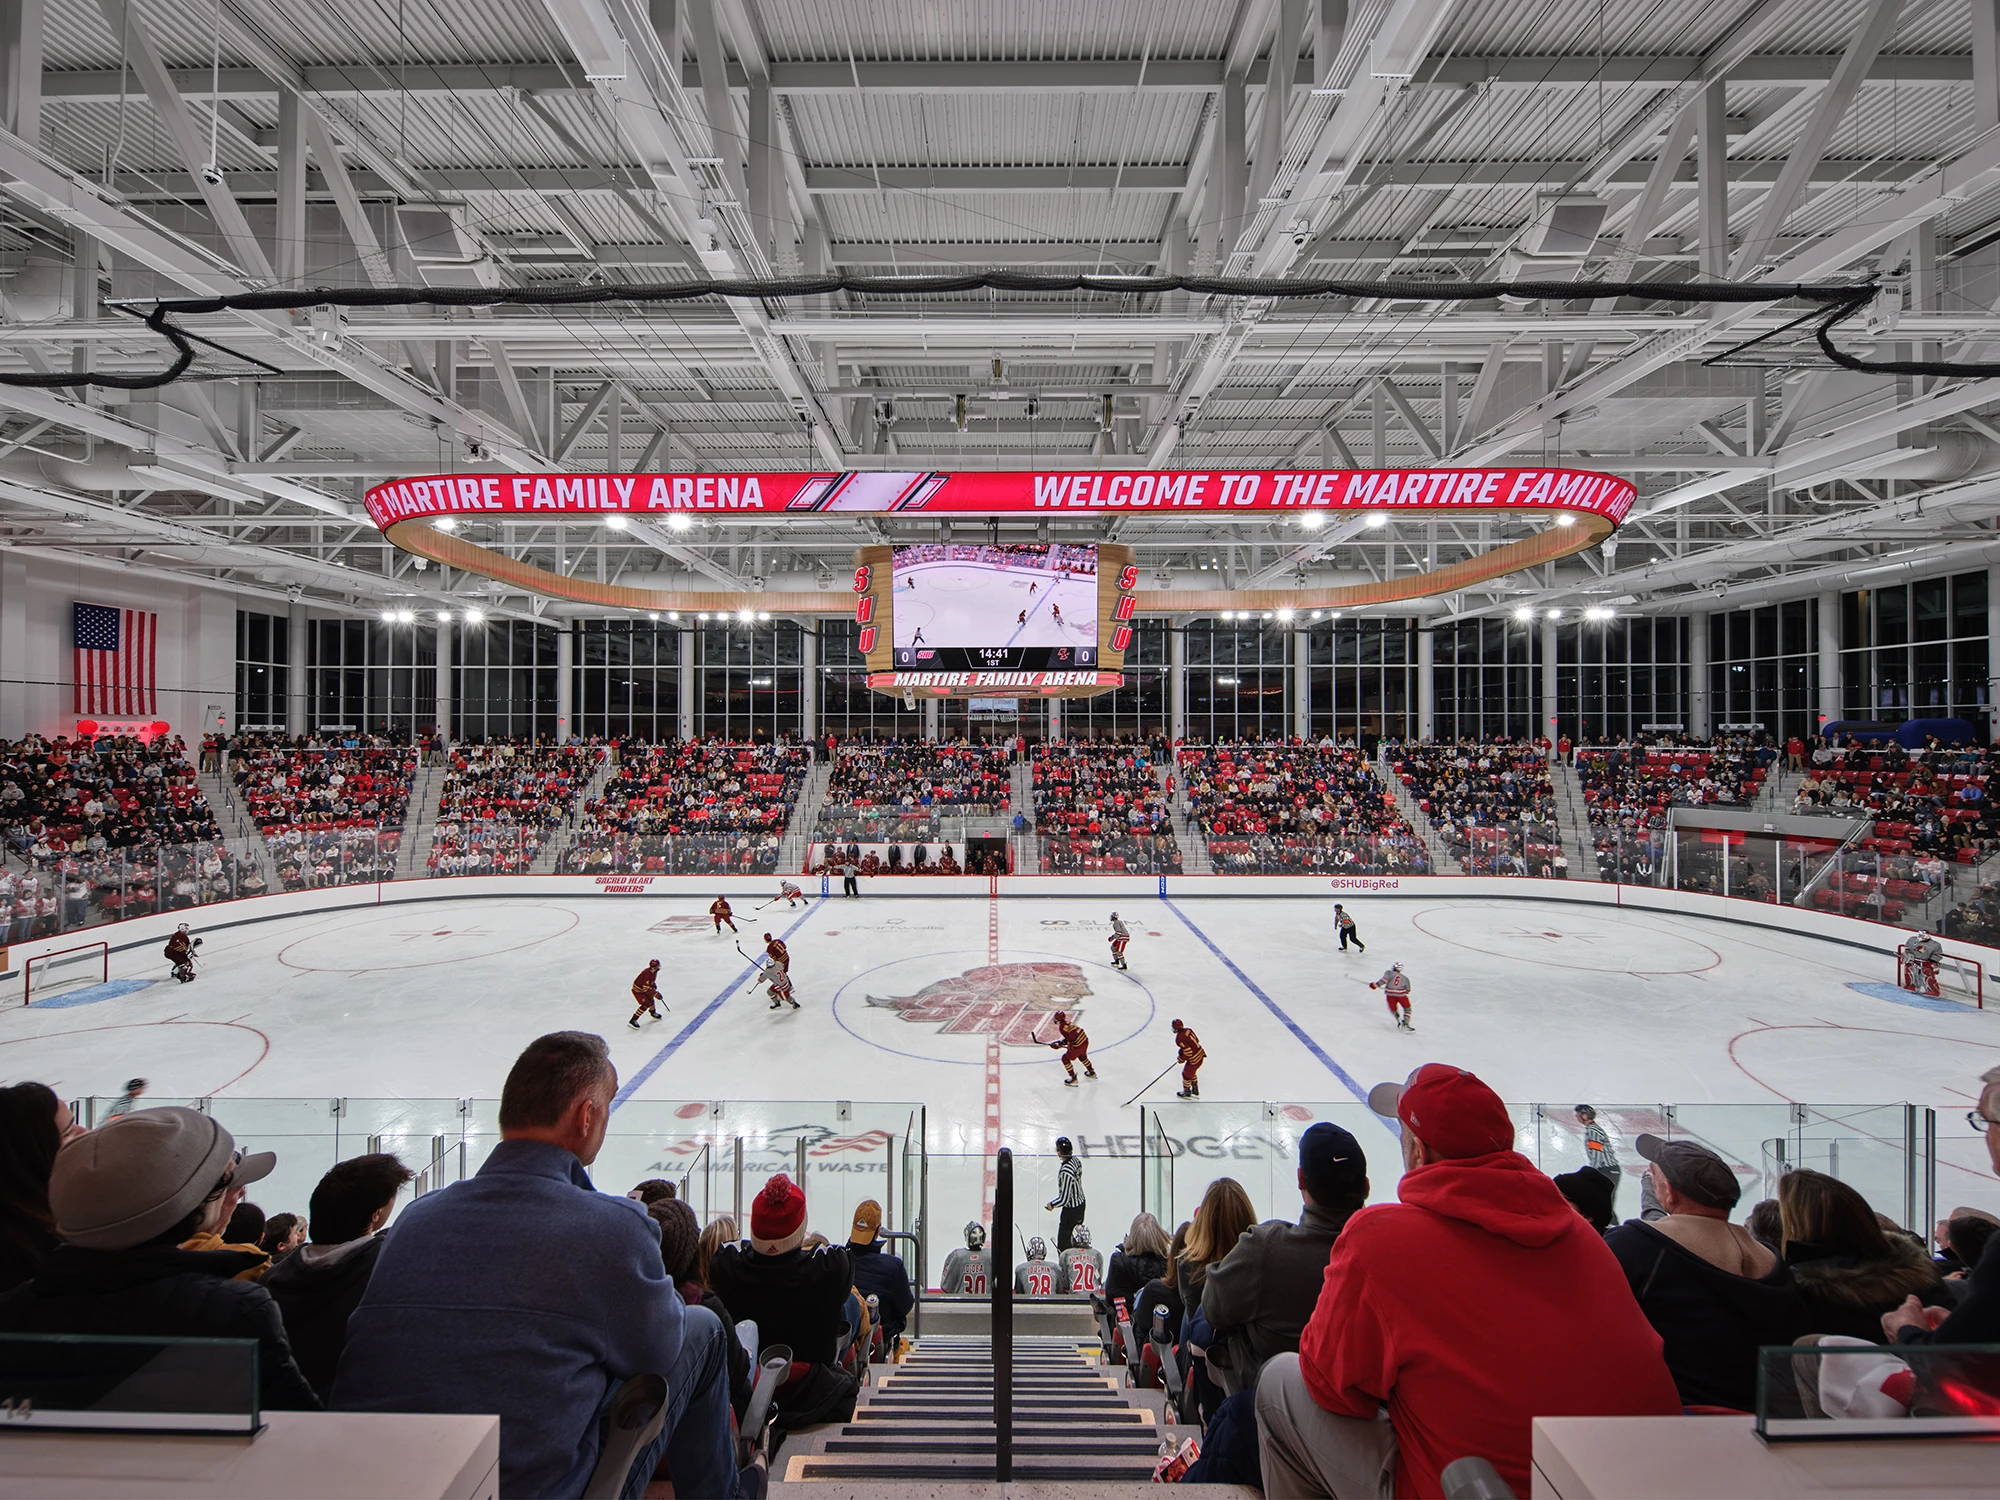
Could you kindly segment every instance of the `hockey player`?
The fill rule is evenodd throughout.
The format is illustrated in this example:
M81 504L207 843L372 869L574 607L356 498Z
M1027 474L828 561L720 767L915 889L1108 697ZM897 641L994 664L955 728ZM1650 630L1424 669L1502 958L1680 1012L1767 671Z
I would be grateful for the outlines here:
M940 1290L947 1294L982 1296L988 1293L991 1270L991 1254L986 1248L986 1231L978 1222L968 1222L964 1228L965 1246L953 1249L946 1257L940 1281Z
M1070 1021L1066 1012L1058 1011L1053 1014L1060 1035L1046 1045L1063 1053L1061 1060L1066 1072L1066 1086L1076 1086L1078 1082L1074 1067L1075 1062L1082 1061L1086 1076L1095 1080L1097 1076L1088 1054L1089 1038L1081 1027Z
M653 1019L663 1019L660 1006L663 1002L657 979L662 963L656 957L635 978L631 986L631 992L635 1002L635 1011L627 1024L633 1029L639 1029L640 1016L650 1014Z
M1350 939L1358 951L1365 953L1365 944L1359 939L1357 926L1352 916L1346 913L1341 903L1335 903L1334 911L1341 952L1347 951Z
M783 940L775 937L769 932L764 932L765 954L773 961L788 966L789 962L789 952Z
M1901 987L1940 999L1939 964L1943 957L1941 945L1925 931L1919 931L1906 941L1901 950L1903 975Z
M1129 971L1124 955L1130 940L1130 930L1115 911L1110 914L1112 932L1109 939L1113 965L1121 970Z
M1062 1277L1058 1288L1061 1292L1095 1294L1103 1287L1103 1265L1101 1253L1091 1247L1091 1236L1087 1226L1080 1224L1073 1229L1071 1248L1060 1253L1059 1259L1062 1269Z
M1396 1018L1397 1029L1408 1032L1415 1031L1411 1020L1410 983L1403 971L1403 967L1399 961L1368 987L1372 990L1383 989L1391 1015Z
M769 983L771 996L770 1009L776 1010L788 1002L794 1010L799 1008L789 976L788 959L773 958L761 967L759 979L753 984L753 988Z
M1029 1238L1026 1248L1027 1259L1017 1267L1014 1279L1014 1289L1017 1296L1040 1298L1053 1297L1059 1289L1060 1267L1047 1261L1047 1245L1040 1236Z
M1594 1169L1609 1180L1615 1189L1622 1175L1622 1170L1614 1155L1608 1135L1597 1121L1597 1112L1593 1106L1579 1103L1572 1111L1582 1132L1586 1165Z
M1053 622L1060 626L1063 622L1059 605L1051 601L1051 615Z
M737 932L733 921L732 910L726 896L719 895L708 909L714 921L714 931L718 936L724 924L728 925L733 935Z
M1027 613L1024 608L1017 616L1017 623L1023 627L1027 622Z
M167 942L164 949L164 955L171 965L172 977L181 983L192 982L195 977L194 950L201 945L202 939L190 937L189 924L182 922Z
M781 881L779 897L787 902L788 908L795 908L803 898L803 893L799 887L788 881Z
M1199 1098L1198 1072L1207 1057L1196 1033L1176 1018L1172 1023L1179 1061L1182 1065L1183 1089L1176 1094L1178 1098Z

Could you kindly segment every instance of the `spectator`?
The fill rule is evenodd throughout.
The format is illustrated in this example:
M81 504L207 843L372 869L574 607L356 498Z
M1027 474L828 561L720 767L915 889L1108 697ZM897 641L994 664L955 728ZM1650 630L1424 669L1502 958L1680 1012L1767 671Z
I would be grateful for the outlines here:
M844 1328L846 1303L853 1283L852 1257L844 1248L804 1249L806 1212L804 1193L783 1173L772 1176L753 1201L749 1244L724 1245L716 1252L711 1269L712 1287L737 1318L756 1322L760 1347L788 1344L796 1361L832 1366Z
M1181 1353L1195 1397L1197 1410L1206 1416L1219 1406L1225 1393L1208 1375L1205 1356L1212 1332L1202 1308L1207 1274L1256 1223L1255 1211L1244 1188L1234 1178L1218 1178L1207 1190L1193 1220L1182 1251L1176 1261L1176 1282L1185 1307L1180 1330Z
M1776 1199L1765 1199L1754 1205L1746 1219L1746 1227L1756 1240L1777 1255L1783 1257L1783 1236L1778 1205Z
M1139 1291L1146 1283L1165 1275L1171 1250L1170 1242L1156 1216L1142 1211L1132 1221L1124 1240L1113 1250L1107 1270L1103 1295L1107 1301L1121 1297L1126 1299L1129 1312Z
M1665 1359L1684 1404L1755 1410L1760 1347L1789 1343L1810 1330L1811 1320L1788 1267L1745 1228L1728 1222L1741 1193L1736 1175L1718 1155L1697 1143L1642 1135L1636 1142L1666 1217L1622 1225L1605 1236L1643 1312L1661 1337Z
M686 1305L706 1307L732 1335L727 1341L732 1409L740 1416L748 1404L752 1388L752 1364L741 1339L733 1335L735 1320L721 1299L699 1281L695 1274L700 1252L701 1228L691 1206L675 1197L664 1197L647 1204L647 1212L659 1229L662 1263Z
M1881 1341L1883 1316L1914 1295L1925 1305L1948 1308L1953 1304L1929 1255L1909 1237L1886 1235L1863 1197L1844 1182L1810 1169L1797 1169L1779 1178L1778 1199L1785 1255L1810 1314L1806 1331Z
M624 1494L640 1495L664 1452L679 1492L722 1497L763 1491L762 1473L735 1473L728 1409L728 1331L705 1309L687 1307L665 1275L656 1228L638 1203L597 1193L585 1170L602 1146L618 1076L600 1036L560 1031L532 1041L506 1077L499 1108L500 1140L477 1175L412 1203L383 1247L348 1331L333 1395L338 1410L496 1413L501 1417L500 1491L512 1495L580 1496L602 1448L610 1398L625 1380L640 1373L664 1375L669 1392L664 1427L629 1469Z
M662 1179L649 1179L638 1184L625 1195L649 1208L655 1203L672 1200L677 1197L677 1189L673 1183Z
M1318 1122L1300 1137L1297 1181L1304 1208L1297 1224L1275 1219L1250 1228L1204 1278L1200 1305L1211 1328L1206 1362L1229 1393L1254 1389L1262 1366L1277 1353L1295 1352L1318 1297L1320 1276L1343 1225L1367 1202L1369 1187L1365 1154L1355 1137L1334 1123Z
M1954 1208L1947 1219L1939 1221L1936 1232L1941 1273L1949 1279L1965 1277L1978 1263L1987 1244L2000 1229L2000 1220L1980 1209Z
M0 1297L0 1332L253 1340L257 1346L260 1407L281 1410L318 1410L320 1405L293 1359L278 1310L264 1287L236 1278L252 1257L234 1249L186 1250L182 1242L220 1229L246 1186L267 1176L277 1161L270 1152L244 1155L213 1117L186 1108L135 1111L69 1140L57 1153L47 1188L58 1245L43 1261L33 1280Z
M710 1222L702 1231L699 1242L695 1278L705 1286L712 1284L712 1270L714 1258L723 1246L736 1243L739 1237L736 1221L728 1215L722 1215Z
M1150 1340L1156 1331L1163 1331L1169 1344L1178 1342L1179 1332L1185 1318L1185 1304L1178 1282L1179 1266L1192 1225L1190 1221L1180 1224L1171 1242L1166 1268L1160 1277L1145 1284L1131 1305L1133 1320L1141 1340Z
M2000 1251L1993 1251L1990 1242L1969 1276L1964 1297L1949 1315L1913 1294L1881 1318L1881 1329L1890 1342L1951 1344L2000 1343ZM1968 1122L1983 1132L1986 1149L1995 1172L2000 1175L2000 1066L1982 1074L1982 1089L1976 1107L1968 1113Z
M851 1227L848 1248L852 1261L853 1284L863 1297L875 1295L885 1342L891 1347L904 1330L914 1299L910 1278L901 1259L886 1252L880 1237L882 1206L871 1198L858 1205Z
M309 1230L308 1221L300 1215L284 1212L272 1216L267 1220L263 1234L259 1237L259 1246L275 1262L289 1255L306 1242Z
M1615 1222L1615 1194L1611 1179L1593 1167L1587 1166L1571 1172L1557 1175L1552 1179L1565 1200L1601 1235L1610 1229Z
M1266 1366L1256 1396L1264 1493L1272 1497L1385 1494L1392 1469L1396 1495L1437 1495L1444 1466L1463 1456L1485 1456L1518 1495L1529 1490L1530 1422L1541 1415L1671 1415L1681 1408L1655 1334L1633 1302L1614 1257L1527 1159L1512 1149L1514 1127L1497 1095L1470 1072L1434 1062L1417 1070L1407 1086L1381 1085L1369 1096L1372 1107L1401 1121L1405 1170L1397 1203L1367 1207L1347 1222L1327 1263L1321 1295L1296 1355L1280 1355Z
M395 1155L373 1152L335 1164L318 1183L309 1202L311 1241L273 1267L263 1283L277 1302L301 1370L322 1400L329 1400L346 1338L349 1318L361 1301L384 1243L383 1231L400 1191L414 1176Z
M268 1218L260 1206L247 1201L238 1204L221 1233L221 1238L227 1242L247 1244L262 1249L261 1242Z
M0 1293L29 1281L58 1242L47 1195L50 1175L60 1147L82 1131L74 1123L68 1108L46 1085L26 1081L0 1090Z

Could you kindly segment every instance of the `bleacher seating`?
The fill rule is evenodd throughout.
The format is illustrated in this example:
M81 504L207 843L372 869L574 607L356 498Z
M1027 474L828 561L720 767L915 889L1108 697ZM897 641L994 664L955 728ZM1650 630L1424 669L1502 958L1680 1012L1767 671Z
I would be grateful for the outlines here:
M1150 746L1069 742L1042 746L1032 761L1033 817L1039 840L1041 867L1044 873L1179 873L1184 859L1173 834L1170 808L1171 770L1158 762Z
M1429 863L1421 842L1397 811L1395 800L1357 748L1321 744L1240 742L1182 749L1178 755L1192 819L1204 833L1211 865L1219 873L1425 873Z
M1011 755L1006 748L964 743L886 742L840 745L814 831L815 840L857 843L939 841L944 817L997 817L1009 812Z
M575 799L607 752L600 745L534 746L497 743L459 746L452 752L427 859L427 872L432 875L518 873L527 872L551 837L575 816Z
M1531 743L1506 741L1405 743L1387 750L1394 770L1466 873L1553 877L1562 874L1560 833L1545 753Z
M1874 818L1875 826L1866 846L1888 854L1933 855L1961 863L1973 863L1996 846L1987 801L1992 764L1989 754L1963 749L1909 753L1894 745L1878 749L1853 748L1832 753L1825 762L1809 766L1791 809L1795 814Z
M292 890L393 879L416 766L416 750L381 738L284 737L240 736L228 744L228 768L245 811L263 835L272 858L279 889Z
M1740 736L1716 741L1645 745L1581 746L1573 758L1601 875L1648 883L1659 862L1660 838L1670 807L1748 807L1758 797L1776 751Z
M588 802L578 819L576 832L558 859L557 870L568 873L639 871L659 873L759 873L775 870L783 834L810 765L806 749L797 745L710 740L661 744L625 743L617 748L617 763L600 796Z

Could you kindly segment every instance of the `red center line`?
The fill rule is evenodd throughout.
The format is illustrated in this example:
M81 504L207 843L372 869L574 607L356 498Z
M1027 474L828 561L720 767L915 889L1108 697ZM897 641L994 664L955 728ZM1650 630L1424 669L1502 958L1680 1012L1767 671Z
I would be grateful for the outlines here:
M997 1037L988 1033L985 1048L985 1103L983 1140L984 1172L982 1222L990 1223L997 1180L997 1155L1001 1139L1001 1060ZM988 963L996 966L999 961L999 910L997 877L993 877L989 886Z

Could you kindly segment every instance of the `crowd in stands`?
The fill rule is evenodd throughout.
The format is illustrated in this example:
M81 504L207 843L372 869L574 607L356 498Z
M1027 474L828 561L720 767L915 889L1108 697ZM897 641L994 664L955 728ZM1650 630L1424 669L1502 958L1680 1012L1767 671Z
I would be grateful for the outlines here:
M267 884L255 861L240 859L226 846L179 737L150 740L106 736L91 740L31 736L0 747L0 828L23 869L0 868L0 941L18 942L97 922L184 908L264 891Z
M1011 751L1004 747L958 742L888 741L837 745L814 836L823 841L907 843L942 839L944 818L1003 815L1010 807Z
M426 865L430 875L523 873L529 870L548 841L576 818L576 799L607 752L596 745L538 746L502 742L462 745L452 750Z
M1173 770L1145 743L1120 744L1072 741L1040 746L1031 763L1033 825L1038 837L1042 871L1049 873L1111 872L1180 873L1184 859L1174 836L1170 803L1174 790Z
M1747 807L1757 799L1777 751L1759 737L1729 736L1710 743L1635 743L1577 748L1573 759L1601 877L1637 884L1652 884L1661 868L1668 809L1675 807Z
M920 840L912 844L889 843L881 853L853 844L832 843L814 846L807 873L846 876L850 870L854 876L913 875L1001 874L1009 872L997 855L971 856L962 864L952 844L944 843L935 848Z
M1483 742L1406 742L1384 748L1392 767L1466 874L1564 877L1567 873L1545 747L1525 741L1496 740Z
M586 804L556 864L559 872L762 873L776 870L783 835L811 764L809 751L798 744L751 743L711 739L650 744L629 741L616 747L616 763L600 795Z
M278 889L288 891L394 879L416 764L417 750L384 737L329 733L295 737L247 734L233 737L223 746L223 759L245 813L261 832L272 859Z
M1354 745L1340 746L1329 738L1316 744L1239 742L1181 750L1179 757L1191 818L1204 833L1211 865L1217 873L1427 873L1430 862L1421 842L1397 810L1395 799Z
M1966 747L1933 746L1912 752L1892 741L1878 747L1816 747L1806 763L1792 811L1803 816L1815 814L1875 819L1874 836L1894 852L1939 856L1959 863L1972 863L1997 844L1986 792L1993 765L1989 754Z

